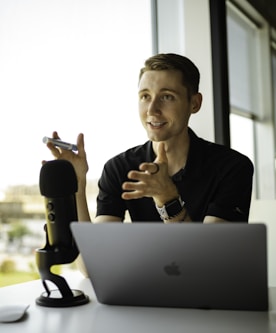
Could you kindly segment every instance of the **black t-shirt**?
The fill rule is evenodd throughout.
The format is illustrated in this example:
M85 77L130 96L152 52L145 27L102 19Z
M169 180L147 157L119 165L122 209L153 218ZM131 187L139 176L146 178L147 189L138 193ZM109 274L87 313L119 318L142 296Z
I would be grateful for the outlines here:
M254 170L253 165L249 158L236 151L222 145L209 142L196 136L193 131L189 128L190 146L186 166L171 177L184 201L189 215L194 222L202 222L206 215L215 216L230 221L244 222L248 221L252 187L252 179ZM124 218L127 209L133 222L158 222L162 221L156 209L152 198L145 198L130 200L125 200L121 198L123 182L128 180L127 175L130 170L138 170L141 163L154 161L156 157L152 147L152 142L148 141L144 144L130 149L112 158L105 165L99 183L99 193L97 199L97 215L109 215Z

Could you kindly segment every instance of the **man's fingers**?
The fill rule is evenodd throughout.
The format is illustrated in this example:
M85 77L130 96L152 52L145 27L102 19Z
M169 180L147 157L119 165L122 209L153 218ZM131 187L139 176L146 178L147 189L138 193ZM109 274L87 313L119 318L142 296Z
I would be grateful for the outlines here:
M145 173L153 175L159 172L160 168L159 164L155 162L151 162L153 163L142 163L139 167L140 170L145 172ZM132 173L130 173L130 177L128 178L132 178Z
M84 135L81 133L80 133L77 138L77 144L79 155L83 156L84 154L85 156L84 143Z
M155 170L149 173L153 175L154 174L158 173L160 169L159 164L154 162L153 164L155 168Z
M158 145L157 150L157 154L156 158L154 162L159 163L157 162L162 163L166 163L167 165L168 161L166 153L165 146L164 142L160 142Z

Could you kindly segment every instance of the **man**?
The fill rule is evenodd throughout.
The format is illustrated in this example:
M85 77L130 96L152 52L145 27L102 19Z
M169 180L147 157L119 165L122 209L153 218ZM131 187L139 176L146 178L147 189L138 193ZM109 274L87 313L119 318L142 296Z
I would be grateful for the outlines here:
M197 68L188 58L174 54L159 54L148 59L140 72L139 81L139 112L141 121L147 133L149 140L145 144L130 149L112 158L105 165L99 183L99 193L97 199L97 210L96 217L92 222L116 222L124 220L125 212L128 211L133 222L146 221L152 221L169 223L186 222L218 222L227 221L244 222L248 221L252 187L253 165L247 157L226 147L209 142L197 137L195 133L188 127L190 116L201 109L202 97L198 90L200 74ZM55 147L50 143L46 144L56 158L69 160L74 166L78 180L78 192L76 196L79 221L90 221L85 192L88 167L84 145L84 135L80 133L77 140L78 154ZM53 137L58 139L58 133L54 132Z

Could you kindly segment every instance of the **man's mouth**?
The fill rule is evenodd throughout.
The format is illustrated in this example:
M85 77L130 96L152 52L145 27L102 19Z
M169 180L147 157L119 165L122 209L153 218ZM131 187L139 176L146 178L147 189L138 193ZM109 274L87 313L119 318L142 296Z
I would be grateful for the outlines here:
M166 124L165 122L147 122L148 124L149 125L154 128L159 128Z

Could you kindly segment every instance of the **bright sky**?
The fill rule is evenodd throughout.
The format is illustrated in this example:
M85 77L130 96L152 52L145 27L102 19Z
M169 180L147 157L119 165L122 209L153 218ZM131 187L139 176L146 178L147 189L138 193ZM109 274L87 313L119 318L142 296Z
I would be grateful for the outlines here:
M0 0L0 108L1 112L0 135L2 152L1 165L0 190L8 185L21 184L37 184L42 160L52 158L42 141L43 136L51 136L53 130L57 130L64 141L75 143L78 133L83 132L85 136L86 148L90 167L89 178L98 178L104 163L107 159L131 146L142 143L147 140L138 116L137 93L138 73L144 62L151 54L150 0L24 0Z

